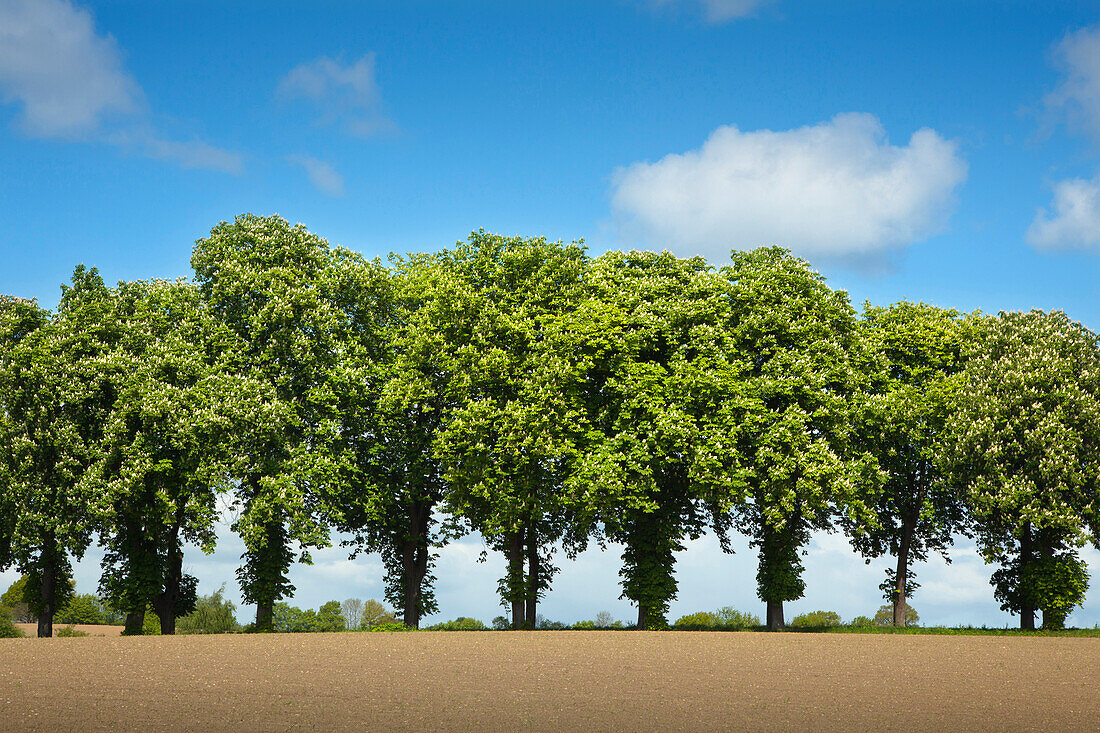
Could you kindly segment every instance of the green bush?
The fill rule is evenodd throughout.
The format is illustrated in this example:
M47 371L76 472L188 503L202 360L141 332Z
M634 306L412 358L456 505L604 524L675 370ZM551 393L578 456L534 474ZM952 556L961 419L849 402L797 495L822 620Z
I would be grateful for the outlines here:
M321 606L317 611L300 609L281 602L274 605L274 631L288 633L311 632L337 632L345 630L346 624L341 611L341 604L337 601L330 601Z
M146 611L143 621L142 634L146 636L153 635L161 635L161 627L159 617L153 611L150 606Z
M697 612L680 617L675 621L672 627L677 630L712 630L720 627L721 621L716 613L708 612Z
M715 612L698 612L680 617L672 626L677 630L741 630L761 625L758 617L752 614L738 611L730 606L726 606Z
M370 632L397 632L412 631L414 630L406 626L401 621L391 621L389 622L379 623L364 630Z
M751 613L739 611L730 606L725 606L718 610L716 613L724 629L746 629L761 626L761 621L759 617Z
M212 594L198 598L194 611L178 619L176 629L178 634L209 634L234 632L240 629L234 614L235 608L234 604L224 598L224 585Z
M820 610L802 614L797 616L790 622L789 626L793 628L827 628L836 627L841 625L841 619L838 613L831 611L824 611Z
M392 624L398 621L394 613L387 608L384 604L374 599L369 599L364 602L358 627L363 630L372 630L375 626Z
M80 630L77 630L73 624L69 624L56 630L55 637L85 637L89 636L88 632Z
M14 625L10 609L6 606L0 604L0 638L20 638L25 636L24 632Z
M452 621L442 622L431 626L426 630L435 631L475 631L488 630L488 627L482 622L476 619L465 617L459 617Z
M860 615L853 618L849 625L850 626L856 628L870 628L875 626L874 621L869 617Z
M536 624L535 628L539 630L564 630L569 628L569 626L562 622L554 621L550 620L539 614L536 619Z
M893 626L893 607L891 603L880 607L876 613L873 620L874 625L881 626ZM905 612L905 627L914 627L919 626L919 616L915 610L906 603Z
M75 595L63 608L56 613L54 619L55 623L72 625L76 624L89 625L98 625L106 623L107 619L103 611L101 602L96 596L89 594Z
M32 623L37 620L25 599L27 585L29 580L29 576L23 575L13 583L0 598L0 606L8 607L12 622L17 623Z

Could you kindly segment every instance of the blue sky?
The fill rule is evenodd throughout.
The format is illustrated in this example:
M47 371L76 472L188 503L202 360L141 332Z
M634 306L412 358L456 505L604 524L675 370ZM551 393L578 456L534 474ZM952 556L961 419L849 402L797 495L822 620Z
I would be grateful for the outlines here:
M439 249L478 229L587 242L594 255L609 249L662 248L722 263L730 249L782 243L806 258L857 303L917 300L965 310L1061 308L1094 330L1100 327L1100 14L1096 2L796 0L599 0L550 2L276 2L0 0L0 292L35 298L52 307L76 263L98 266L107 280L188 276L191 245L217 223L243 212L276 213L369 256ZM987 569L963 542L953 564L917 568L923 585L913 603L929 622L1003 624L1012 620L993 603ZM865 566L837 536L820 535L807 555L808 596L790 609L834 608L846 617L875 610L884 562ZM752 552L723 557L708 538L681 556L681 594L672 614L731 604L757 612ZM626 619L632 612L618 596L614 551L567 562L544 606L547 617L573 621L607 609ZM471 539L445 552L439 572L442 615L494 616L498 558L472 564L482 546ZM297 605L316 606L334 596L381 597L378 558L347 562L331 550L311 569L296 569ZM227 534L214 557L188 556L205 592L233 579L240 546ZM1100 590L1070 621L1100 624ZM83 590L95 588L97 553L79 570ZM1092 568L1100 571L1100 553L1086 552Z

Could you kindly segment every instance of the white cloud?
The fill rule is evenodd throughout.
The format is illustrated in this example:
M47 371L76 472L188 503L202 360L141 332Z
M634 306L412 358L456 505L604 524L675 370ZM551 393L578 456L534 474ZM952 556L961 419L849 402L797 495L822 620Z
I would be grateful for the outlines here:
M1100 143L1100 25L1069 33L1054 49L1055 58L1065 73L1065 77L1057 89L1046 96L1044 100L1049 111L1065 114L1073 127L1080 128Z
M244 169L241 156L197 140L188 142L165 140L150 131L142 120L147 113L142 89L124 68L122 54L113 36L97 34L92 14L64 0L0 0L0 100L21 106L20 127L29 137L98 140L154 159L171 160L187 168L202 168L237 173Z
M774 0L697 0L703 10L705 19L711 23L723 23L736 18L740 18L752 15L760 8L772 2ZM662 6L678 2L681 0L654 0L654 6Z
M102 118L113 113L130 114L141 108L141 89L123 68L121 55L113 36L97 36L90 13L76 8L64 0L0 0L0 91L5 102L22 104L21 126L27 134L39 137L78 137L96 129Z
M294 68L280 82L276 91L277 96L285 100L305 100L313 103L320 113L319 121L323 124L340 124L348 134L364 137L393 129L395 125L381 113L381 98L376 76L375 53L368 53L352 64L346 65L327 57L322 57Z
M1041 208L1026 233L1027 241L1034 247L1042 249L1060 249L1100 247L1100 176L1091 180L1077 179L1062 180L1054 185L1053 212Z
M614 172L611 202L623 235L683 254L701 254L724 261L730 250L778 244L803 255L848 258L874 256L932 235L944 227L954 206L954 189L966 178L967 166L954 144L927 127L916 131L906 147L891 146L878 119L868 114L848 113L821 124L785 131L742 131L733 126L718 127L699 150L669 155L654 163L640 162Z
M1066 119L1070 128L1080 131L1091 137L1094 143L1100 144L1100 25L1069 33L1054 49L1054 54L1065 75L1060 85L1044 98L1047 112ZM1090 180L1075 178L1056 181L1050 209L1039 209L1026 234L1026 239L1034 248L1047 250L1100 247L1100 175Z
M239 153L212 146L200 140L182 141L165 140L143 126L135 126L103 135L104 141L121 149L134 152L149 158L174 162L186 169L202 169L218 171L233 174L241 174L244 170L244 157Z
M311 183L319 190L327 195L334 197L342 197L345 193L343 177L339 174L331 164L308 156L293 155L287 157L287 161L304 169Z

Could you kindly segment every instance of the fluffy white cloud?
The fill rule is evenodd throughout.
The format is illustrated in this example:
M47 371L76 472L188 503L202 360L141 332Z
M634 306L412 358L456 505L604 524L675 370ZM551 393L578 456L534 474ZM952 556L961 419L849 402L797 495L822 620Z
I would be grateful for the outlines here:
M1093 26L1067 35L1055 48L1055 57L1065 73L1062 83L1052 92L1046 96L1044 101L1051 112L1065 113L1073 126L1082 129L1100 143L1100 26Z
M354 63L346 65L327 57L322 57L292 69L280 82L276 91L277 96L285 100L305 100L314 104L318 110L321 124L340 124L347 133L363 137L392 129L395 125L381 113L381 98L376 76L375 53L368 53Z
M1065 75L1059 86L1044 99L1048 112L1066 119L1070 127L1091 137L1094 143L1100 144L1100 25L1069 33L1055 48L1055 56ZM1053 199L1049 210L1040 208L1026 234L1027 242L1038 249L1100 248L1100 176L1089 180L1077 178L1055 182Z
M345 192L343 177L339 174L331 164L309 156L294 155L287 157L287 161L304 169L310 182L319 190L327 195L334 197L343 197Z
M722 23L737 18L745 17L751 15L759 8L772 2L774 0L697 0L702 7L706 20L711 23ZM655 6L661 6L682 1L680 0L654 0Z
M842 114L822 124L785 131L742 131L733 126L718 127L699 150L669 155L655 163L641 162L615 171L611 203L624 236L683 254L702 254L720 261L726 259L730 250L778 244L805 256L852 258L871 255L933 235L944 226L954 205L954 190L966 177L967 167L954 144L926 127L914 133L905 147L891 146L879 121L872 114Z
M91 14L65 0L0 0L0 100L21 106L20 128L33 137L98 140L150 158L175 162L186 168L201 168L236 173L244 169L242 156L197 140L185 142L166 140L149 130L144 120L146 103L141 88L124 68L122 55L113 36L97 34Z
M77 137L95 130L104 116L114 113L131 114L141 107L141 90L124 69L116 42L112 36L97 36L90 13L76 8L64 0L0 0L0 88L4 101L21 103L23 112L21 126L28 134L41 137Z
M1052 211L1040 209L1027 232L1027 241L1036 248L1045 249L1091 248L1100 246L1100 177L1089 180L1077 179L1064 180L1055 184Z

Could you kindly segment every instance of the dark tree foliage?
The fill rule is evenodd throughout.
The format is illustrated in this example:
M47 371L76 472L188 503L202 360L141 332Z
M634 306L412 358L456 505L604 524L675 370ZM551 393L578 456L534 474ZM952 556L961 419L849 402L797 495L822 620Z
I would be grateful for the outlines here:
M1069 611L1083 599L1088 578L1076 549L1090 539L1095 545L1100 537L1100 345L1097 335L1059 311L1046 312L1035 310L982 319L981 338L975 342L964 374L965 383L948 425L943 464L969 502L979 548L986 560L1001 566L991 579L1003 609L1020 614L1021 628L1034 629L1035 611L1042 611L1044 628L1061 628Z
M245 601L257 603L257 629L272 630L274 602L294 591L287 574L293 561L310 562L309 549L329 544L326 508L350 473L343 441L347 406L361 404L361 393L369 388L376 331L371 296L385 285L383 268L341 248L334 248L301 225L293 226L279 217L241 216L232 223L221 223L195 245L192 262L201 293L216 319L238 338L242 347L236 373L263 386L264 395L252 424L238 432L233 446L247 461L237 469L235 529L245 543L244 566L237 572Z
M864 389L872 362L861 340L854 312L845 293L829 290L821 275L783 249L774 247L733 253L732 264L721 271L727 282L732 316L728 326L733 357L749 359L743 386L748 403L744 407L742 426L736 437L751 500L734 506L734 523L759 551L758 596L767 603L767 626L774 629L783 627L783 602L802 597L805 586L800 555L812 530L830 530L838 513L856 525L872 525L875 520L866 507L877 492L878 472L873 458L853 445L857 394Z
M881 587L894 610L894 625L906 626L906 600L918 586L911 564L926 560L929 552L938 552L947 560L953 534L968 532L969 522L964 493L950 483L936 461L942 450L946 423L958 399L967 346L975 337L975 320L931 305L902 302L884 309L866 304L862 326L863 336L878 362L872 384L861 407L857 432L862 445L874 455L883 474L883 485L870 504L876 524L844 522L854 548L868 558L889 554L897 560Z
M508 556L508 574L499 582L503 604L510 604L515 628L533 627L539 598L548 590L555 568L548 552L563 537L568 547L575 547L560 488L575 449L576 417L567 386L572 380L567 356L558 347L563 319L578 307L582 296L580 286L587 259L581 247L537 239L507 238L477 231L466 241L436 255L414 257L402 268L410 289L420 301L399 341L398 379L390 389L406 410L440 397L444 414L434 446L447 486L445 502L450 511L485 536L490 546Z
M109 293L96 269L75 269L71 285L64 286L58 313L50 314L31 301L8 299L0 300L0 387L1 413L0 458L6 498L16 509L6 520L6 538L0 545L6 555L5 564L13 564L26 575L35 599L31 605L38 618L38 636L52 636L53 615L64 605L72 558L82 557L96 528L97 498L85 479L115 397L105 357L120 335L111 314Z
M678 590L674 574L674 553L684 548L684 540L700 537L716 507L739 499L744 487L735 453L741 362L730 357L721 330L728 308L721 282L700 258L679 259L667 253L613 252L598 258L585 280L589 296L570 324L581 377L578 388L589 426L582 457L566 484L578 516L600 521L608 538L623 544L622 595L638 605L638 628L660 628L667 625L667 611Z

